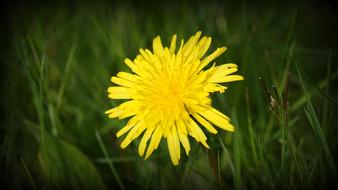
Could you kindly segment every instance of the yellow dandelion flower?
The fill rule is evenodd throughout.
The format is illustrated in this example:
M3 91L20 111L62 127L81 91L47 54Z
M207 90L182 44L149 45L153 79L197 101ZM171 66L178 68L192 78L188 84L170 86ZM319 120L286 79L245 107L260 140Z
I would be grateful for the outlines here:
M162 138L167 139L168 150L173 164L178 165L180 158L180 145L181 143L187 155L189 155L190 147L188 136L192 136L197 142L201 142L206 148L209 148L206 135L200 126L202 126L211 133L216 134L215 126L228 131L234 131L234 127L230 123L230 119L211 106L211 102L210 93L217 92L223 93L227 87L220 84L244 79L239 75L229 75L237 71L237 65L232 63L215 66L215 62L208 70L203 70L209 63L226 51L226 47L217 48L214 52L207 56L204 56L208 49L211 43L211 37L201 37L201 32L198 32L185 43L182 40L176 52L176 43L177 35L173 36L169 47L163 47L159 36L153 40L153 52L147 49L140 49L140 53L133 61L127 58L124 62L130 69L134 73L120 72L110 80L118 86L108 87L109 98L114 99L126 99L129 100L105 112L111 118L115 118L122 119L131 117L125 126L117 132L117 138L128 133L121 144L121 148L125 148L134 140L143 133L138 149L138 153L146 159L157 149Z

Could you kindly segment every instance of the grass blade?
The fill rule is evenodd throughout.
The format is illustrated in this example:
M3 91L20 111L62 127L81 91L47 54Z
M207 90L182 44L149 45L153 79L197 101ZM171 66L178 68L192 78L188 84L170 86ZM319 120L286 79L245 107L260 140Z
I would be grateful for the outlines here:
M312 103L310 99L310 97L308 93L302 77L298 67L298 64L297 67L297 71L300 81L300 83L302 87L304 92L307 99L307 104L305 110L306 115L310 124L314 131L317 137L318 138L322 148L325 156L327 160L331 171L335 174L335 168L333 160L326 140L325 137L324 133L322 129L316 113Z
M33 189L37 190L37 188L32 177L31 173L30 173L26 164L23 158L21 156L20 160L25 172L28 177L30 182L33 187Z
M113 164L113 162L107 162L110 169L118 184L120 188L124 190L125 188L115 168ZM98 142L103 153L107 160L111 159L110 158L108 154L108 152L106 148L98 131L96 131L95 134Z

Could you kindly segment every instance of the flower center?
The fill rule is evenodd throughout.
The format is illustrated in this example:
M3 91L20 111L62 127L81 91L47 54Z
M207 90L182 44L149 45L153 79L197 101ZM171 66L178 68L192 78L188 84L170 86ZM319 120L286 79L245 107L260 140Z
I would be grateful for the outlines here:
M158 85L157 93L154 98L156 106L166 117L171 117L178 118L185 109L183 99L184 101L184 90L181 83L180 84L176 78L176 77L174 78L168 78L166 79L164 78L158 83L162 85Z

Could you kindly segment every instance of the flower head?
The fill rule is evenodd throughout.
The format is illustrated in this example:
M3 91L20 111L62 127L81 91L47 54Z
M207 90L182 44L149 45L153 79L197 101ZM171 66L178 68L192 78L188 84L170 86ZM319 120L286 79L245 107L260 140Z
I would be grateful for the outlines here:
M198 32L185 43L182 39L177 51L176 43L177 35L173 36L169 47L163 47L159 36L153 40L153 52L147 49L140 49L140 53L133 61L127 58L124 62L130 69L134 73L120 72L110 80L118 86L108 87L109 98L114 99L126 99L127 101L105 112L111 118L117 118L122 119L131 117L126 125L118 131L117 137L127 134L121 145L122 148L126 148L130 143L143 133L138 149L139 155L144 156L146 160L158 146L162 138L167 139L167 143L171 159L174 165L178 165L180 158L180 149L181 143L187 155L189 155L190 147L188 136L192 136L197 142L201 142L208 149L207 138L204 132L206 130L213 134L217 133L215 126L228 131L234 131L234 127L230 123L230 119L226 116L211 106L211 101L210 94L216 92L223 93L227 87L220 84L244 79L239 75L229 75L237 71L237 65L231 63L215 66L215 62L208 70L202 70L212 61L226 51L225 47L217 48L212 54L205 56L206 53L211 43L211 37L201 37L201 32Z

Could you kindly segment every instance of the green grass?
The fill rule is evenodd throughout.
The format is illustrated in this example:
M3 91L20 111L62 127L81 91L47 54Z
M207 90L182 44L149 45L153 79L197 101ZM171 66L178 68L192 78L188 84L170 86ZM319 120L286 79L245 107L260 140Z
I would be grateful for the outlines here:
M335 155L337 127L335 120L337 113L337 99L332 82L336 80L338 73L333 67L334 47L324 48L313 40L316 36L302 33L308 31L306 20L314 5L295 4L285 8L278 2L253 5L242 0L240 4L198 1L196 5L188 2L172 4L167 3L151 5L146 3L134 5L130 3L112 4L108 3L75 5L60 3L52 8L31 6L27 9L17 7L11 15L16 23L13 27L11 56L1 57L6 64L7 73L2 86L3 97L2 104L5 110L1 150L1 168L5 187L16 189L69 189L174 189L314 189L327 187L337 176ZM237 129L234 133L219 130L217 135L207 134L210 147L208 151L191 139L191 153L188 157L182 152L179 166L173 166L164 140L148 160L144 160L137 154L138 140L125 149L119 147L123 138L117 139L115 135L127 120L108 119L104 111L122 102L108 100L106 89L111 85L110 77L120 71L129 71L123 61L125 57L134 58L140 48L151 48L152 39L157 35L161 36L165 44L169 44L172 34L185 39L199 30L213 37L211 51L222 45L228 46L227 52L215 61L219 64L231 61L239 65L239 73L245 77L244 81L232 83L224 94L213 94L213 106L229 116ZM326 30L324 20L317 23L319 33Z

